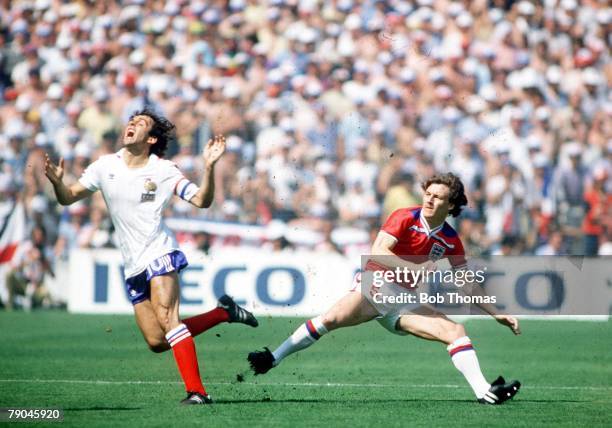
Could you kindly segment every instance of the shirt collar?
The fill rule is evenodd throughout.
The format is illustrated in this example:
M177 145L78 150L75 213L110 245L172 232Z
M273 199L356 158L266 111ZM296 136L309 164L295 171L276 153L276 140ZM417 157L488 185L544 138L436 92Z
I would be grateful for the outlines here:
M423 215L421 210L420 217L420 221L428 236L430 236L436 233L441 230L444 225L444 222L438 226L433 229L430 229L430 227L426 219Z

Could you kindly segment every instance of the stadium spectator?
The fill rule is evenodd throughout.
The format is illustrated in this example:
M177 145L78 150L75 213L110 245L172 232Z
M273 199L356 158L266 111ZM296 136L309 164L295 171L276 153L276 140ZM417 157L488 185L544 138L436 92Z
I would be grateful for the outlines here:
M594 211L585 211L585 199L596 167L603 164L608 178L599 194L608 195L612 190L612 147L609 34L612 13L606 2L538 2L430 1L400 2L320 2L320 13L313 13L313 3L268 1L240 6L187 1L171 2L159 8L154 2L110 1L101 3L69 1L24 3L5 2L0 5L0 113L0 173L9 176L29 207L33 197L46 199L47 211L58 216L61 212L37 171L44 150L65 158L67 180L80 176L85 165L105 153L114 152L119 122L144 106L152 107L179 124L180 144L167 152L179 163L193 163L191 180L199 181L202 170L195 155L213 133L225 132L239 139L227 157L227 169L219 168L217 203L203 215L210 221L234 220L265 225L271 221L324 215L335 228L345 225L361 227L385 216L394 204L409 202L419 196L392 178L411 175L415 183L438 172L455 171L466 183L469 206L466 211L476 226L486 225L476 244L479 253L495 252L506 235L514 237L515 250L530 254L560 235L570 254L594 254ZM97 223L91 216L108 216L99 198L93 198L82 223ZM48 246L66 247L65 220L62 227L45 224L50 238L60 235L60 246L52 238ZM194 215L176 200L168 213L179 218Z
M607 179L607 171L602 167L597 167L593 173L593 181L591 187L584 195L584 200L587 206L587 211L582 225L582 229L584 233L584 255L589 256L593 256L597 255L600 246L599 239L604 236L605 227L609 228L612 223L612 194L606 194L604 187Z
M535 252L536 255L545 256L555 256L567 254L564 248L564 236L561 231L557 230L553 230L549 235L547 243L537 248Z
M6 282L8 293L6 308L11 311L16 304L27 310L43 306L49 307L52 302L49 294L43 283L45 274L54 275L51 265L52 257L46 246L46 232L42 226L36 225L32 230L28 239L19 246L18 251L11 261L11 268L7 275Z

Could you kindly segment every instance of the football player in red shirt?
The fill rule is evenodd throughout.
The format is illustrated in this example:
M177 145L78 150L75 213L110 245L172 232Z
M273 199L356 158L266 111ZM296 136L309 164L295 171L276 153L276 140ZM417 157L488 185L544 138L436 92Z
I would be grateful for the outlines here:
M479 402L485 404L500 404L514 396L521 386L518 381L507 382L500 376L491 384L487 382L481 371L475 351L463 325L456 323L441 313L427 306L419 306L409 312L398 310L386 310L375 302L370 293L360 293L356 286L324 314L309 320L302 325L274 351L266 349L248 354L248 360L255 374L263 374L279 364L287 356L310 346L323 335L335 329L357 325L375 319L391 332L402 335L411 334L422 338L441 342L446 345L453 364L464 376L473 390ZM418 270L426 266L430 270L432 262L447 257L453 269L465 269L466 262L462 244L456 232L445 220L449 214L456 217L467 203L463 185L457 176L449 173L435 176L423 183L424 194L422 207L400 209L392 213L383 226L372 246L372 253L366 266L365 271L388 270L407 267L412 270ZM516 317L500 315L493 305L479 304L482 309L493 316L498 322L510 328L514 334L521 334Z

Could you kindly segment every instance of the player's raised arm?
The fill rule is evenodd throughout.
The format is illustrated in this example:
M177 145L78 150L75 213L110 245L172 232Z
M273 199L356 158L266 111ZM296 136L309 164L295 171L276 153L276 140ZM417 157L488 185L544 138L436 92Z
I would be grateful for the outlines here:
M93 192L78 182L73 184L70 186L66 186L63 181L64 169L64 159L60 158L58 165L54 164L49 158L48 154L45 154L45 174L48 179L52 183L57 200L60 204L65 206L73 203L91 195Z
M204 173L200 187L197 193L190 199L190 203L199 208L206 208L210 207L213 201L214 193L214 166L225 151L226 145L225 137L222 135L216 135L213 139L209 140L205 148L203 156L204 157L205 165Z

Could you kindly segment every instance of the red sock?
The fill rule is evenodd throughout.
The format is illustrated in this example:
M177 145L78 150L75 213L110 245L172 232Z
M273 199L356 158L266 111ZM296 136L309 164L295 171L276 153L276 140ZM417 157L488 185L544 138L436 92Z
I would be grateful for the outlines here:
M196 336L213 327L219 324L219 323L228 321L229 315L225 309L218 307L208 312L183 320L182 321L188 328L192 336Z
M194 342L190 332L183 323L166 334L166 338L171 347L180 373L185 385L186 391L191 392L197 392L206 395L206 391L202 383L200 376L196 351Z

